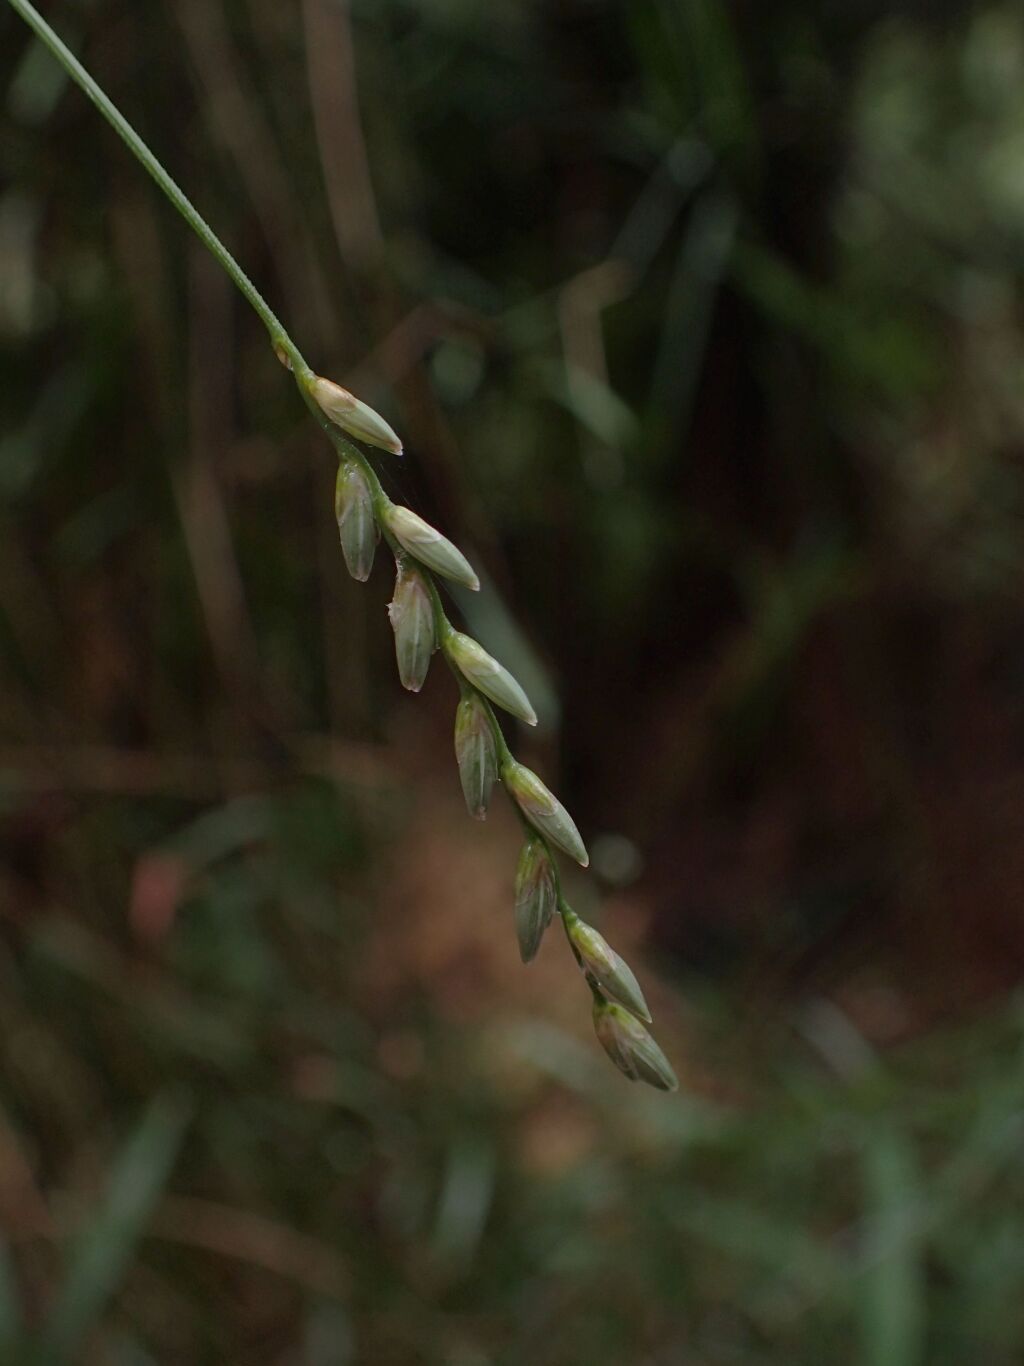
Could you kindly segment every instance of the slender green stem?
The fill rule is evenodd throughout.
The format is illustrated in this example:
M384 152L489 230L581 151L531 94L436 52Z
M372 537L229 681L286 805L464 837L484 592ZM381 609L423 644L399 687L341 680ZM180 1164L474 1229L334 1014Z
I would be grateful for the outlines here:
M275 348L284 353L297 372L308 371L305 361L278 318L230 252L152 151L93 78L28 0L8 0L9 4L32 30L89 98L232 279L267 328Z

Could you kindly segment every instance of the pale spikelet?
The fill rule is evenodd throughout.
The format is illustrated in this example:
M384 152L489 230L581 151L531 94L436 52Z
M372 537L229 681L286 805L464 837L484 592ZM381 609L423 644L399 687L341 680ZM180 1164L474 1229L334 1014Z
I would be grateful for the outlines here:
M386 526L405 550L437 573L477 592L480 586L478 577L466 558L455 545L421 517L406 506L390 504L384 514Z
M427 674L431 656L436 648L436 637L432 601L421 571L414 566L399 564L393 600L388 609L395 638L396 658L402 686L413 692L420 691Z
M555 873L550 859L541 839L531 836L524 845L518 860L515 885L515 916L517 935L521 957L524 963L530 962L536 955L544 933L552 918L556 903Z
M371 571L379 532L374 515L371 493L364 474L354 462L343 459L339 465L335 494L335 513L346 566L354 579L361 581L368 579Z
M512 759L502 771L502 777L520 808L531 823L554 844L584 867L589 865L589 857L576 825L565 808L534 772Z
M677 1078L666 1056L644 1025L626 1010L613 1002L595 1000L593 1012L594 1029L599 1040L615 1066L631 1080L640 1080L661 1090L674 1092L678 1087Z
M484 704L476 694L467 692L457 707L454 743L461 784L469 814L476 819L485 819L492 789L498 775L497 753L490 720Z
M651 1015L638 982L631 969L598 932L570 911L565 917L566 928L571 942L579 957L582 967L606 996L616 1001L642 1020L650 1022Z
M463 675L489 699L530 725L537 725L536 714L524 690L510 672L489 654L472 638L460 632L453 632L447 645L449 656Z
M323 377L316 376L310 384L310 392L320 408L330 420L350 435L365 443L401 455L403 444L388 423L371 407L339 385Z

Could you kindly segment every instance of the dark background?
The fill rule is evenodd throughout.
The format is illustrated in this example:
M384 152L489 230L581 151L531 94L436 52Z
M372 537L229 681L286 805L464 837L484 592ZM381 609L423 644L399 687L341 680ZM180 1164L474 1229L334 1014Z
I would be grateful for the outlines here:
M1019 5L698 0L54 0L42 8L231 246L315 366L378 406L406 438L406 457L377 461L385 486L459 540L487 579L462 619L529 687L543 725L513 743L568 802L594 855L569 892L637 966L683 1086L673 1098L628 1085L593 1041L586 988L555 935L529 970L519 965L510 911L517 832L500 802L483 828L465 818L450 747L455 688L437 664L418 699L395 680L383 554L368 586L347 580L332 519L332 457L244 302L82 95L0 4L0 1345L10 1363L529 1366L917 1366L1018 1363L1024 1353L1024 914L1024 20Z

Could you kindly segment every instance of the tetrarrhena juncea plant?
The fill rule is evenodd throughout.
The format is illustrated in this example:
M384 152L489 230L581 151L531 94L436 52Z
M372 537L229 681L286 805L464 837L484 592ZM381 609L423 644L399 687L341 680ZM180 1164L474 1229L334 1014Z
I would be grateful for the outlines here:
M396 559L396 588L390 610L401 682L415 692L423 685L433 652L440 650L460 686L454 746L469 814L484 819L494 784L504 786L524 830L525 842L515 878L515 921L522 960L533 959L550 920L559 914L570 948L592 992L595 1033L622 1074L666 1090L676 1087L674 1072L644 1025L651 1017L634 974L597 931L580 920L562 895L555 848L585 867L590 862L580 833L566 809L537 776L513 757L493 709L497 705L531 726L537 719L528 697L513 675L477 642L453 627L443 608L434 575L478 590L479 578L462 551L415 512L390 500L360 444L401 455L402 441L383 417L340 385L315 373L252 281L136 131L28 0L7 0L90 99L230 277L266 327L275 354L292 374L302 399L335 450L339 464L335 507L346 564L355 579L368 578L380 536Z

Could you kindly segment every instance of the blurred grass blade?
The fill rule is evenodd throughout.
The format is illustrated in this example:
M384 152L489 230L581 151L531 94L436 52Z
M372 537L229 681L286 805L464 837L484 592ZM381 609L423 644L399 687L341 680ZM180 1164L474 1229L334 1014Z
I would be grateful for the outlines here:
M550 397L565 408L586 431L615 450L633 445L639 437L639 425L634 411L607 383L577 366L553 362L542 368L541 375L545 390Z
M754 152L757 141L757 132L752 116L752 93L729 10L722 0L691 0L682 7L671 0L662 0L661 7L667 27L674 23L678 27L680 48L686 52L699 90L701 117L713 149L724 156Z
M793 1218L777 1217L744 1201L690 1193L681 1200L677 1194L663 1203L667 1216L682 1233L721 1251L741 1264L769 1269L775 1285L789 1285L814 1298L830 1299L848 1276L847 1264L842 1255Z
M79 984L102 993L133 1012L136 1022L158 1040L205 1063L228 1070L236 1066L250 1054L251 1040L225 1015L198 1003L194 997L186 996L163 983L153 982L145 993L138 993L125 969L125 959L111 950L101 939L69 919L53 916L42 926L31 946L35 952L70 975L72 992L78 994Z
M17 1359L15 1348L22 1331L22 1318L20 1298L14 1267L7 1244L0 1239L0 1362L13 1361Z
M315 1305L310 1311L305 1333L305 1366L351 1366L355 1361L356 1344L350 1314L343 1306L335 1303Z
M180 1098L165 1095L155 1099L113 1168L105 1196L70 1251L70 1264L43 1332L43 1359L51 1366L80 1361L84 1341L117 1289L173 1167L188 1120L190 1106Z
M719 290L728 270L734 246L739 219L738 203L718 188L710 188L696 200L675 261L648 401L656 413L664 414L680 439L688 433L713 321ZM664 452L675 451L677 443L669 443Z
M452 1144L439 1202L433 1238L433 1249L439 1261L448 1266L469 1266L479 1244L494 1195L495 1162L494 1151L482 1138L467 1136Z
M866 1205L873 1235L860 1285L859 1304L863 1366L919 1366L924 1361L925 1295L921 1257L916 1171L912 1150L904 1136L892 1130L873 1135L864 1153L863 1172Z
M17 122L32 126L42 125L54 111L67 84L68 77L63 68L53 62L43 46L37 42L30 42L15 70L7 91L6 105L10 116Z

